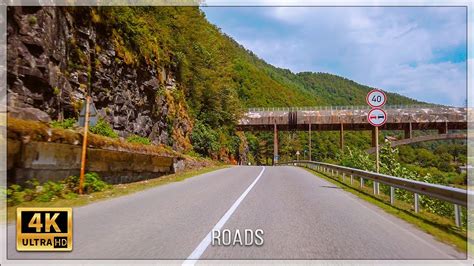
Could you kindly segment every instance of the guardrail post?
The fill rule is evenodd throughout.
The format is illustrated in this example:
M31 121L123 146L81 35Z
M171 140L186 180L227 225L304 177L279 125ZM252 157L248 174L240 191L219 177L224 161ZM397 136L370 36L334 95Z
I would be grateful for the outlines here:
M377 195L377 182L373 181L373 194L376 195Z
M419 197L418 193L414 193L414 209L415 213L418 213L419 211Z
M394 205L395 195L395 188L391 186L390 189L390 204L393 205Z
M361 176L360 181L360 187L363 188L364 186L364 180Z
M343 182L345 182L345 172L344 174L343 172L342 177Z
M457 227L461 227L461 210L460 212L461 208L458 206L460 205L454 204L455 219L455 223Z
M353 184L353 176L351 173L350 178L351 182L350 180L351 184L352 186Z

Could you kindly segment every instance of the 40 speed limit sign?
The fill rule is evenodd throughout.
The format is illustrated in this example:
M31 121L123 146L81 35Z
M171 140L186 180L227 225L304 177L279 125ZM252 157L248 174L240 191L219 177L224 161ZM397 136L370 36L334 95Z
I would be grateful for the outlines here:
M376 89L374 89L367 94L366 100L367 104L374 108L380 107L384 105L387 99L387 98L384 92L380 90Z

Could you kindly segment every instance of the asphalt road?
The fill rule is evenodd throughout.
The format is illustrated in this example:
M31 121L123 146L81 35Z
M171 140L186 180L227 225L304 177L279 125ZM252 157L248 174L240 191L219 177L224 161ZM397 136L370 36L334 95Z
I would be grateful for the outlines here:
M72 252L17 252L15 245L15 225L8 225L8 259L173 259L181 260L192 259L462 259L467 256L450 246L442 243L422 231L320 178L302 169L294 167L251 167L243 166L223 169L191 178L184 181L161 186L130 195L75 208L73 212L73 230L74 236ZM260 246L209 246L211 228L228 229L232 232L263 229L264 244Z

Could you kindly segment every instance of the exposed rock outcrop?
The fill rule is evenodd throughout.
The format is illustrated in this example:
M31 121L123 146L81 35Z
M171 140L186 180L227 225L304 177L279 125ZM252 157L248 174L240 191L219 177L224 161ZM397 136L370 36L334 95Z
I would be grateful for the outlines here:
M8 105L11 115L23 118L47 121L77 116L88 90L101 116L110 123L120 136L124 137L130 134L135 134L149 138L155 143L170 145L177 151L187 150L191 147L189 138L192 128L192 123L188 113L184 98L177 96L180 89L174 78L172 66L155 66L139 60L131 64L117 54L117 46L114 42L109 30L93 23L90 17L91 9L87 7L76 8L72 10L64 7L8 7L7 40L8 49L7 62Z

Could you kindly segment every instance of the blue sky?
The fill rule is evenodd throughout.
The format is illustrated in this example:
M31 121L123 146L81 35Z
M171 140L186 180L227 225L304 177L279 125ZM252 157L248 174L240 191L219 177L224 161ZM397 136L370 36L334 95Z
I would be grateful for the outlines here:
M209 21L217 26L241 44L269 63L296 72L306 71L330 73L346 77L362 84L398 93L420 100L435 103L459 106L464 106L466 99L466 9L462 7L201 7Z

